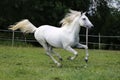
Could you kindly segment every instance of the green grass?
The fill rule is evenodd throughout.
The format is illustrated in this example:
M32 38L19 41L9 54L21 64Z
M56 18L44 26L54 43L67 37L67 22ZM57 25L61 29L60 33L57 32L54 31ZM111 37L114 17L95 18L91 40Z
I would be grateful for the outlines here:
M22 46L26 47L30 46L28 47L32 47L32 44L28 43L27 44L24 40L23 42L21 41L22 42L18 41L14 41L14 42L13 46L18 47L22 47ZM0 45L3 46L12 46L12 41L8 40L10 41L2 40L0 40Z
M72 54L62 49L55 49L55 51L60 53L64 60L61 63L63 64L62 68L58 68L48 56L47 57L43 49L44 48L28 47L14 47L4 46L0 46L0 80L120 80L120 51L116 51L98 50L89 50L90 55L89 57L89 61L87 65L86 64L84 61L84 55L85 57L84 51L83 49L77 50L79 49L75 49L79 52L79 56L73 61L66 60L68 59L66 58L72 55Z

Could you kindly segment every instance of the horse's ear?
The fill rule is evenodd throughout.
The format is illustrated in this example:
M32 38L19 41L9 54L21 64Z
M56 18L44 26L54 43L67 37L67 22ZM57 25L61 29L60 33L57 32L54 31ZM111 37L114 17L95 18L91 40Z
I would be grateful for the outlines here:
M83 13L83 11L81 11L81 16Z
M82 13L85 15L86 15L86 12Z
M81 15L86 15L86 12L81 11Z

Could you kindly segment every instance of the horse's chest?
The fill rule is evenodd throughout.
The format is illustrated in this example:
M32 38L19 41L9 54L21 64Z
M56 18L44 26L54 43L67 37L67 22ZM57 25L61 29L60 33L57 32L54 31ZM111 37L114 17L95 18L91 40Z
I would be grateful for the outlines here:
M71 37L66 41L72 46L76 45L77 41L78 43L77 37Z

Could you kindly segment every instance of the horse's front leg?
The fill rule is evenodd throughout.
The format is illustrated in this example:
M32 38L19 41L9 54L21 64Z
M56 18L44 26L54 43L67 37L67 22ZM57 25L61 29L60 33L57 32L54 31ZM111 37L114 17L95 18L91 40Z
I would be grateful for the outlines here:
M78 48L84 48L86 52L85 60L87 64L88 61L88 57L89 55L88 51L88 47L89 46L85 45L79 43L75 46Z
M74 55L74 56L69 58L70 60L74 60L78 55L78 52L73 49L69 46L68 46L64 48L66 50L73 53Z

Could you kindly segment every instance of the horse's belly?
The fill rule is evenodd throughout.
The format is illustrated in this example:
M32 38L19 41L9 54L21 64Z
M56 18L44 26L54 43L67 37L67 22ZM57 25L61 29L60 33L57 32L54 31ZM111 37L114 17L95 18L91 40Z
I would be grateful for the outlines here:
M60 36L52 35L49 34L49 38L48 36L45 38L48 44L49 43L51 46L56 47L62 47L61 39L58 37Z

